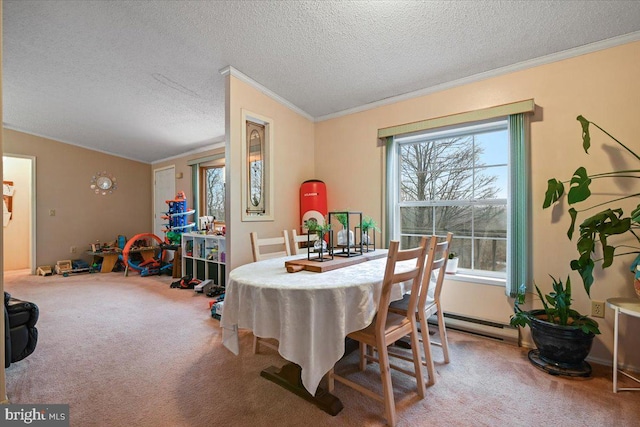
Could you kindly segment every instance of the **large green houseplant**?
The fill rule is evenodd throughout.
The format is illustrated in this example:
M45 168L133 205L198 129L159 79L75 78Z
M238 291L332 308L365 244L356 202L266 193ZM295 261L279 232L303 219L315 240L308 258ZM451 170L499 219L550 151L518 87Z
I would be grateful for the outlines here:
M579 235L576 245L579 257L570 263L572 270L578 271L583 281L584 287L588 295L594 281L593 272L596 263L602 263L602 269L611 266L615 257L637 254L633 267L640 263L640 202L627 217L619 203L627 199L640 199L640 189L636 186L640 181L640 169L629 169L589 174L584 167L578 167L570 180L549 179L544 201L543 208L548 208L566 196L569 206L568 212L571 218L571 223L567 233L569 240L573 237L579 214L597 209L600 211L582 220L578 227ZM581 207L591 196L590 184L595 180L606 180L618 180L618 184L613 191L619 187L619 180L630 180L633 190L626 194L586 207ZM587 155L591 144L590 124L598 129L621 147L636 161L640 163L640 156L601 127L580 115L576 118L581 123L583 147ZM623 243L616 246L610 241L611 236L633 235L634 244ZM565 193L565 183L570 185L568 193ZM596 252L597 247L602 250Z
M571 370L577 371L579 376L588 376L591 371L590 366L584 361L590 352L595 334L600 334L597 322L590 318L579 313L571 308L571 282L568 276L565 285L560 279L553 278L552 291L544 296L536 284L535 290L544 308L525 311L520 308L520 304L524 302L525 289L523 284L515 301L514 312L510 321L511 325L522 327L529 326L531 330L531 336L537 348L529 352L529 358L533 364L545 369L555 373L564 373Z
M553 282L552 287L553 291L547 294L543 295L537 285L534 285L537 294L541 301L543 306L543 310L538 310L524 311L520 308L520 304L524 301L524 286L520 290L519 294L515 301L515 312L511 319L511 325L520 327L531 326L532 319L536 318L551 323L562 326L570 326L581 330L585 333L600 334L597 322L590 318L581 314L571 308L571 284L570 277L567 276L566 285L560 280L550 276Z

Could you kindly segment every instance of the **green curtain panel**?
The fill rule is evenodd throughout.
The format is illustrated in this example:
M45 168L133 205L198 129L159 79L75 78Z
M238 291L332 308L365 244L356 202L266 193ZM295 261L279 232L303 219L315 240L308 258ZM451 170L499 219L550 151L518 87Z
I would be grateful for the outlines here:
M510 232L507 244L507 278L506 291L508 296L515 297L521 285L527 287L529 271L529 177L526 135L526 118L524 114L513 114L508 117L510 140L510 181L509 228Z
M393 137L388 137L386 140L386 209L385 228L384 226L385 234L384 238L385 240L385 247L389 247L389 242L394 239L394 235L395 231L397 202L394 189L397 187L398 176L397 167L397 148Z
M195 210L194 218L196 219L196 224L198 224L198 219L200 215L199 208L199 195L200 191L199 186L198 172L199 164L190 164L192 172L191 174L192 184L192 205Z

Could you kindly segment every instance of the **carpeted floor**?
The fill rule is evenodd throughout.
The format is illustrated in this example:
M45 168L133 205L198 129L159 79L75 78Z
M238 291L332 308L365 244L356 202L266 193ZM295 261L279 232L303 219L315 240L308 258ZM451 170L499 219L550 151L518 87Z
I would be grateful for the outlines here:
M241 331L241 355L235 356L223 347L218 321L210 317L207 297L189 290L169 289L170 277L123 277L122 273L42 277L19 272L5 273L5 290L18 298L35 302L40 308L38 347L31 356L6 369L8 397L12 403L66 403L70 405L71 426L306 426L372 426L385 424L382 405L338 383L335 392L346 407L335 418L261 377L259 371L271 365L281 366L285 362L274 351L264 348L258 356L251 353L252 334ZM400 426L527 426L550 425L588 426L636 426L640 417L640 394L630 392L612 393L611 367L595 366L592 378L579 380L552 376L538 370L527 361L527 349L450 331L451 364L436 363L437 383L428 389L425 400L418 399L412 378L394 371L393 378ZM353 353L338 364L337 369L379 389L378 365L370 365L366 373L357 372L357 355ZM442 360L441 349L433 348L436 362Z

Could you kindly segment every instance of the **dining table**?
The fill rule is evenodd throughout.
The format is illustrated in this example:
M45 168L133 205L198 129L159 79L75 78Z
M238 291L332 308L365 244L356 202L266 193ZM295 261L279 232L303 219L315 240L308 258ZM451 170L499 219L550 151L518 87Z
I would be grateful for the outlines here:
M279 354L289 362L279 371L274 366L263 370L260 375L277 383L313 403L333 416L343 408L341 402L319 386L323 376L345 355L345 339L349 333L365 328L373 321L380 297L388 250L378 249L373 253L368 253L362 262L324 272L302 271L291 273L285 268L285 262L305 258L308 254L264 260L239 266L230 272L224 302L224 307L220 322L223 330L223 345L237 356L240 351L238 329L250 329L256 337L273 338L277 340ZM410 291L410 282L392 288L392 300L400 300L405 293Z

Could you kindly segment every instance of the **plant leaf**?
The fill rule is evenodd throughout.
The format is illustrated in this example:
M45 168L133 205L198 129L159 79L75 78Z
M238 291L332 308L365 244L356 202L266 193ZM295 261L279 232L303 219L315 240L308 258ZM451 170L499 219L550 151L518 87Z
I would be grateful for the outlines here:
M577 212L574 208L570 208L568 212L570 215L571 219L571 223L569 229L567 233L568 238L571 240L575 229L575 225L577 217Z
M631 219L633 222L640 223L640 203L631 213Z
M613 259L614 257L615 247L614 247L610 245L605 245L607 246L603 246L603 263L602 268L606 268L612 265Z
M582 129L583 148L587 154L590 147L590 139L589 126L590 122L585 118L581 115L580 114L577 118L577 120L581 123Z
M548 180L548 186L545 195L545 199L543 205L543 209L547 208L561 198L564 193L564 187L563 183L554 178Z
M570 184L570 188L568 194L568 203L571 205L585 200L590 197L591 193L589 186L592 181L589 177L585 168L580 166L574 173L571 179Z
M594 263L592 259L586 256L586 259L572 260L570 264L573 271L578 271L582 279L585 290L588 296L590 297L590 289L594 281L593 276Z
M594 246L595 242L593 237L594 233L590 232L585 232L581 234L576 246L581 257L586 254L589 256L594 250Z

